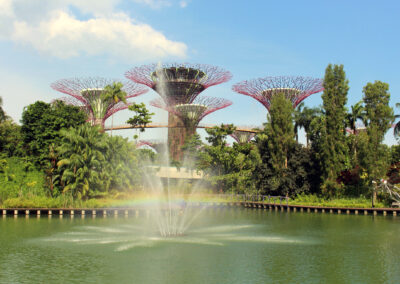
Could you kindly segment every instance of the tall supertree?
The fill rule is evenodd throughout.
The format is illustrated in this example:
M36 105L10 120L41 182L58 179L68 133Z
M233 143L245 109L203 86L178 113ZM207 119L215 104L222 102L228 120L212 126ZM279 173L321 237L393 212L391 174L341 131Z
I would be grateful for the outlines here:
M264 105L269 110L270 108L271 100L273 96L279 93L284 93L286 98L290 100L294 108L310 95L323 91L323 80L308 77L294 76L279 76L277 77L268 77L245 81L235 84L232 89L236 92L242 94L252 97Z
M115 83L118 87L121 82L117 80L110 79L99 77L88 77L82 78L61 79L50 85L53 89L68 95L71 97L60 98L68 104L79 106L87 113L89 122L93 125L99 125L102 129L104 127L105 120L118 111L128 108L130 104L128 101L126 103L118 98L106 97L106 87L115 85ZM132 82L122 82L123 86L120 90L126 93L124 100L138 96L147 92L145 88Z
M161 108L178 117L183 126L181 130L182 135L179 137L183 140L172 141L181 145L184 143L186 139L189 139L195 134L197 126L204 117L220 109L230 106L233 103L230 101L222 98L208 97L204 96L202 97L197 97L192 103L188 104L184 104L170 105L166 104L163 100L159 99L154 100L150 102L151 105L156 107ZM177 153L171 153L177 156L176 157L180 159L181 152Z
M198 64L156 64L146 65L134 68L124 74L126 77L134 82L148 86L158 93L162 99L164 104L169 108L179 105L192 104L198 95L203 91L209 87L226 82L231 79L232 76L230 72L214 66ZM177 160L182 156L181 151L181 147L186 136L182 130L184 126L181 120L177 118L173 112L169 112L168 121L168 143L172 159Z
M248 143L255 137L256 133L245 131L239 130L235 130L230 136L238 143L242 144L247 143Z

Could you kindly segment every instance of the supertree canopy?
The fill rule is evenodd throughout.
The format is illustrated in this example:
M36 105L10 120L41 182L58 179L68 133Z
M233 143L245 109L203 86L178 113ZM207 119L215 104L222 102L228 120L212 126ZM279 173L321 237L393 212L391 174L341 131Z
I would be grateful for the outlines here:
M141 140L137 143L137 147L140 147L145 145L150 147L157 151L157 153L161 153L165 151L166 145L166 141L159 140L155 140L151 139L153 140Z
M163 104L169 108L172 108L178 105L192 104L200 93L209 87L226 82L231 79L232 76L230 72L214 66L198 64L183 64L170 63L166 64L156 64L146 65L134 68L124 74L126 77L134 82L148 86L158 93L162 99ZM180 149L184 142L185 136L184 126L181 119L178 119L175 113L170 111L168 117L168 144L171 157L175 160L179 160L182 155Z
M103 129L104 127L105 120L118 111L128 108L129 102L126 103L121 100L114 98L105 96L105 90L106 86L111 86L115 83L117 84L122 82L116 80L97 77L89 77L85 78L61 79L51 84L51 88L68 95L72 97L62 98L62 100L69 104L79 106L88 114L88 119L92 125L100 125ZM124 82L123 87L120 89L126 93L125 99L133 98L148 91L145 88L132 82Z
M231 79L232 76L230 72L214 66L198 64L177 64L171 63L169 64L156 64L146 65L134 68L124 74L125 76L131 80L137 83L146 85L156 91L162 98L167 105L188 104L192 103L200 93L209 87L226 82Z
M175 125L170 124L169 126L179 131L178 135L173 136L173 138L169 137L168 142L171 157L176 160L181 160L183 155L181 147L187 139L190 139L195 133L199 122L207 115L215 111L227 107L233 103L223 98L203 97L198 97L190 104L167 105L163 100L157 99L150 102L151 105L165 110L169 112L169 114L177 118Z
M271 100L273 96L279 93L283 93L287 99L291 101L294 107L301 103L304 99L311 95L323 91L323 80L308 77L292 76L279 76L277 77L268 77L245 81L235 84L232 89L236 92L242 94L252 97L264 105L269 110L270 108Z
M174 106L166 105L163 101L159 99L151 101L150 104L156 107L161 108L173 114L179 118L187 132L186 135L190 136L194 134L198 125L203 118L209 114L223 108L230 106L233 103L230 101L222 98L208 97L205 96L196 98L191 104L179 104Z
M251 132L238 130L235 130L230 136L235 139L236 142L242 144L250 142L255 136L256 134Z

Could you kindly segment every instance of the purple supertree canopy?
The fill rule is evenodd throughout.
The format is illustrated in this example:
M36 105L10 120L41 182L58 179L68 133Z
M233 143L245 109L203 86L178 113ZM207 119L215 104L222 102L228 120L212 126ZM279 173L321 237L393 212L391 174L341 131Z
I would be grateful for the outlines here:
M114 83L121 83L120 81L116 80L98 77L89 77L85 78L76 78L59 80L50 85L52 88L66 94L72 97L60 99L69 104L81 107L88 115L88 119L94 124L101 124L103 127L105 120L113 114L128 107L130 103L125 104L124 102L111 99L103 100L102 95L106 86L110 86ZM122 91L126 92L126 99L135 97L147 92L145 88L132 82L123 82Z
M155 140L151 139L152 140L141 140L137 143L137 147L140 147L145 145L150 147L157 151L157 153L160 153L166 150L166 145L167 145L166 141L159 140Z
M208 97L205 96L197 98L190 104L167 105L163 100L159 99L154 100L150 102L150 105L163 109L179 117L184 124L188 128L196 128L201 120L206 116L211 113L223 108L230 106L233 103L230 101L222 98Z
M323 79L297 76L279 76L277 77L268 77L245 81L235 84L232 89L236 92L242 94L252 97L264 105L269 110L270 108L271 100L273 96L279 93L285 94L285 97L291 101L294 107L301 103L304 99L313 94L323 91Z
M256 134L251 132L245 131L235 130L230 136L234 138L237 143L247 143L251 141L255 136Z
M201 92L209 87L226 82L231 79L232 76L230 72L214 66L199 64L182 64L171 63L167 64L156 64L146 65L134 68L124 74L129 79L137 83L146 85L156 91L162 98L166 104L171 106L181 104L191 104Z

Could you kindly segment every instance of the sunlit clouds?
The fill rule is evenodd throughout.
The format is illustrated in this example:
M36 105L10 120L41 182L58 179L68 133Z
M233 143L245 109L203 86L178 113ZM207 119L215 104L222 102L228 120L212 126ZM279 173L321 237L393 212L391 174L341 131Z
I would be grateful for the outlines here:
M105 55L126 60L130 62L134 62L174 57L181 59L186 57L187 47L185 43L168 39L166 35L147 24L138 22L125 13L114 10L116 4L120 1L110 0L97 2L87 1L64 0L60 1L42 1L44 6L33 15L26 12L24 4L28 0L0 0L0 39L12 41L17 44L21 44L28 47L32 47L41 54L64 59L84 55ZM77 16L76 11L86 16L82 19Z

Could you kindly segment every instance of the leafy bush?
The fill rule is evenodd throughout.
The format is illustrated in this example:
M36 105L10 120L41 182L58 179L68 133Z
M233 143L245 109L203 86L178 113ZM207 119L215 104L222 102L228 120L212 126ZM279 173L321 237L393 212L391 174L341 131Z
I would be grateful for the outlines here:
M371 199L361 196L357 198L338 198L326 199L318 196L314 194L313 195L299 194L294 199L290 199L289 202L290 205L299 205L312 206L335 207L341 207L362 208L371 208ZM387 205L381 202L377 202L374 206L380 208L387 207Z
M15 157L10 158L2 159L2 166L0 172L0 204L5 200L11 198L31 198L35 196L46 196L47 191L44 186L44 174L37 170L32 170L27 168L27 164L23 159Z

